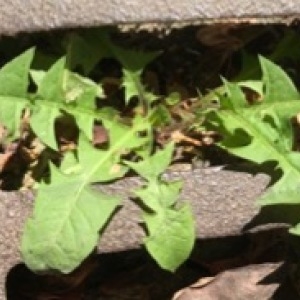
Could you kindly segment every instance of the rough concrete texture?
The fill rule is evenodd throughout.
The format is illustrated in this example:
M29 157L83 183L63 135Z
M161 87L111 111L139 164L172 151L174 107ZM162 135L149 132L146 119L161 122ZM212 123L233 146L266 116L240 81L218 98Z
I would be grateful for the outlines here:
M218 19L247 19L253 22L282 22L300 15L300 2L291 0L279 0L275 1L269 0L205 0L189 0L185 1L177 0L104 0L100 1L92 0L17 0L0 0L1 11L0 12L0 34L13 34L26 31L49 30L55 28L98 26L108 24L137 23L157 22L159 23L186 22L197 21L201 23L215 21Z
M211 167L192 171L172 172L171 178L183 178L185 182L182 197L190 202L196 217L197 231L197 236L201 238L218 237L238 235L243 231L243 227L256 215L259 209L255 204L255 200L261 194L268 183L269 179L266 175L260 174L254 176L249 174L223 170L219 167ZM6 274L12 266L21 261L19 253L19 243L23 225L32 210L32 194L10 193L0 192L0 216L1 220L0 235L0 300L4 299L4 285ZM133 202L128 200L128 188L140 185L140 181L136 178L129 178L104 188L105 192L121 194L124 198L124 206L117 214L104 233L99 246L99 252L117 251L138 248L144 236L144 232L138 224L141 220L140 215L140 210Z

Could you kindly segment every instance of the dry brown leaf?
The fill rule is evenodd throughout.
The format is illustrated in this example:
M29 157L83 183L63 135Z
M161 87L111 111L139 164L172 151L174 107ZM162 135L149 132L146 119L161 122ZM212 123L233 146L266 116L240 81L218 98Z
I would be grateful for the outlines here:
M17 152L18 147L18 143L13 142L7 145L6 146L3 153L0 154L0 172L4 169L6 165L14 154Z
M0 171L2 171L9 160L13 154L13 152L7 152L9 153L0 154Z
M266 277L270 275L280 267L281 263L265 263L267 264L251 265L231 270L225 271L213 278L212 277L202 278L197 282L189 287L183 289L179 291L174 295L173 300L217 300L222 299L227 300L248 300L269 299L274 293L279 286L279 282L276 280L269 280L269 282L263 282Z
M191 144L195 146L200 146L202 145L201 141L198 140L188 136L184 134L179 130L174 130L171 134L171 140L175 142L175 143L179 143L184 142Z

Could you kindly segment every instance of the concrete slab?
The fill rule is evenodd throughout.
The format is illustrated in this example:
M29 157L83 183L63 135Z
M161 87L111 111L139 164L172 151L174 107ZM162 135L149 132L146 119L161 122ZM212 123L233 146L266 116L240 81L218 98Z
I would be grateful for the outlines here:
M0 35L12 35L21 32L48 30L56 28L82 27L97 26L110 24L147 23L151 22L160 23L185 22L196 22L205 23L214 22L231 19L231 21L237 20L238 22L245 21L260 23L267 23L288 22L300 16L300 1L286 0L279 0L275 1L269 0L205 0L188 0L184 1L178 0L104 0L100 1L92 0L15 0L0 0Z
M263 174L258 174L254 176L250 174L224 170L219 167L211 167L194 170L171 172L169 176L175 179L181 177L184 181L184 187L181 198L190 202L196 217L197 235L200 239L207 238L239 235L244 231L244 226L252 220L257 214L259 209L255 204L255 199L263 192L269 181L269 177ZM0 231L0 300L5 299L4 292L4 287L6 275L10 268L21 261L19 250L20 237L25 220L31 214L33 203L33 195L29 193L22 194L16 192L10 193L0 192L0 218L1 222ZM99 252L112 252L139 248L144 235L142 228L138 224L141 220L139 207L128 199L128 188L140 185L140 181L136 178L128 178L101 189L109 193L116 193L122 195L124 199L124 206L109 225L103 236L99 245Z

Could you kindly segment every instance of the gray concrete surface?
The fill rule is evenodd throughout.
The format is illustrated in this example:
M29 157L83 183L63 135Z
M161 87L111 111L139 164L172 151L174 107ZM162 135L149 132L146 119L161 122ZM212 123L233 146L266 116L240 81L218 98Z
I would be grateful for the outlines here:
M196 217L197 235L200 238L222 237L239 235L244 230L244 226L252 220L257 214L259 209L255 204L255 200L262 193L269 181L268 175L260 174L254 176L250 174L224 170L219 167L211 167L192 171L172 172L171 178L183 178L185 182L182 197L191 203ZM21 261L19 250L19 241L23 226L26 219L32 211L33 197L31 193L10 193L0 192L0 217L1 221L0 234L0 300L4 299L4 285L6 275L10 268ZM99 245L99 252L111 252L139 248L144 234L142 229L138 224L140 220L140 209L132 202L128 200L128 194L124 188L138 186L141 182L136 178L129 178L104 188L107 193L117 193L122 195L124 199L124 206L109 225L103 236Z
M201 23L214 22L218 20L237 19L240 21L243 19L252 22L286 22L300 15L300 0L279 0L275 1L269 0L190 0L183 1L179 0L104 0L100 1L92 0L12 0L8 1L4 0L0 0L0 35L7 34L11 35L20 32L25 32L41 30L49 30L55 28L78 27L96 26L108 24L144 23L151 22L159 23L186 22L191 22L196 21Z

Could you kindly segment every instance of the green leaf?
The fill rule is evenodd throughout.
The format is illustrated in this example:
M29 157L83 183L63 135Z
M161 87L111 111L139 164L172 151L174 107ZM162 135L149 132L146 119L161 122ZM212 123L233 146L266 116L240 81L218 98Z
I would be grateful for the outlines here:
M247 103L244 95L240 87L236 84L232 84L223 79L223 80L228 97L223 97L222 100L222 107L230 109L235 110L238 108L240 108L247 105Z
M37 95L34 105L32 105L30 123L31 126L36 135L41 139L41 141L54 150L58 150L57 145L55 129L55 121L61 114L61 109L64 104L64 98L63 85L65 62L65 58L62 58L55 63L47 72L43 71L37 71L35 70L31 71L31 75L38 88Z
M141 76L144 68L148 64L159 55L159 52L146 52L124 49L112 43L108 35L108 30L95 30L81 37L77 36L73 36L69 45L67 58L68 66L72 69L77 65L83 66L86 75L100 59L106 57L112 57L117 59L122 64L123 70L123 82L122 84L125 89L125 100L127 105L133 97L138 96L141 105L147 110L149 109L149 104L158 98L146 90L141 80Z
M72 151L68 151L68 152L64 154L62 161L60 165L60 170L63 174L68 175L80 173L81 167L78 161L74 152Z
M91 80L87 78L83 77L78 74L70 72L66 70L65 73L65 85L64 89L65 95L65 101L69 104L75 103L74 109L71 112L67 104L63 109L74 116L79 129L84 133L89 140L92 140L93 136L93 130L95 119L98 119L99 116L96 115L96 97L103 97L103 91L101 87ZM75 107L79 108L81 109L76 109Z
M43 142L51 148L58 151L56 137L54 127L55 121L61 114L59 108L55 106L48 106L36 104L32 109L32 114L30 120L30 124L32 129Z
M7 129L8 133L9 134L7 135L13 139L18 137L19 136L20 122L22 113L24 109L25 108L30 104L29 100L25 98L20 98L5 96L4 97L0 96L0 107L1 105L0 114L0 123L4 125Z
M136 122L131 126L124 126L111 120L104 123L110 135L110 144L108 150L98 150L93 147L84 135L80 135L77 152L78 162L71 158L62 165L65 174L61 173L52 166L51 179L51 185L42 184L36 200L36 204L32 218L27 222L22 241L22 254L27 265L35 271L42 271L52 269L68 273L75 269L93 250L97 243L99 230L101 230L120 201L118 198L95 192L92 188L92 183L110 181L122 177L128 169L120 164L121 155L143 145L148 142L148 137L138 134L148 128L147 122Z
M171 93L167 96L165 100L166 104L171 106L175 105L179 103L181 99L181 97L180 93L177 92L173 92Z
M33 215L26 224L22 241L22 249L23 258L28 266L33 270L39 271L48 270L58 270L64 273L68 273L74 270L82 261L86 257L91 253L99 238L98 234L99 230L103 227L120 202L119 198L106 195L94 190L89 186L84 185L84 175L72 176L64 176L52 167L52 176L57 178L51 185L41 184L37 198L35 209Z
M281 99L282 102L286 100L287 101L293 99L299 99L299 94L296 88L291 80L281 68L275 64L268 60L260 56L259 58L263 73L263 82L265 86L266 92L265 90L264 103L272 102L276 99Z
M136 96L140 99L140 104L144 105L148 105L153 101L157 99L154 95L149 92L147 92L141 80L141 76L144 69L146 65L156 58L159 54L159 52L150 52L146 53L144 52L124 49L112 44L107 38L106 42L108 47L112 52L114 57L120 61L123 67L123 85L125 89L125 100L127 105L132 98L132 97Z
M246 51L242 51L242 68L238 75L236 77L235 75L234 81L238 82L242 81L247 80L250 78L256 79L259 78L260 74L260 70L259 63L256 56L252 54L247 53Z
M124 76L123 77L123 84L122 84L125 89L125 100L127 105L133 97L137 96L139 99L141 104L145 105L146 104L148 105L157 99L157 97L151 93L146 91L146 90L141 81L142 70L134 71L128 70L124 68L123 71Z
M154 155L143 160L139 162L132 162L126 161L125 163L131 168L138 174L149 181L154 180L160 175L164 172L169 165L171 161L174 148L174 144L170 142L163 150L157 151Z
M8 131L8 135L15 139L19 134L20 122L22 113L24 108L28 107L30 103L27 97L27 90L29 82L29 70L34 54L34 50L30 49L2 67L0 71L0 104L1 108L0 113L0 122L5 125Z
M139 96L139 98L143 100L145 91L140 79L142 72L143 71L129 71L125 69L123 71L124 76L123 79L123 84L122 84L125 89L125 100L126 104L129 104L130 100L135 96Z
M0 71L0 95L5 96L23 98L27 98L27 92L29 81L29 68L34 56L34 49L30 49L25 52L2 67Z
M65 88L65 101L68 103L77 100L78 98L82 98L83 95L88 91L93 92L94 94L94 99L96 95L98 97L103 97L103 92L102 88L93 81L88 78L82 76L78 74L65 70L65 75L64 79L65 85L64 90ZM95 103L93 103L92 108L95 108Z
M109 54L107 50L103 45L103 35L105 35L105 31L99 30L94 31L90 30L82 36L76 34L72 34L72 35L67 46L67 65L70 70L74 70L76 67L81 66L85 75L87 75L101 59L108 56Z
M298 50L300 46L300 42L299 37L297 33L286 29L282 37L274 49L274 50L267 58L271 61L275 62L279 62L283 60L290 59L297 61L300 56ZM234 81L237 82L247 79L252 78L259 78L260 75L259 64L255 55L249 54L244 51L242 51L243 56L242 59L243 64L242 69L238 75L239 76L235 76Z
M148 251L161 267L170 271L175 271L187 258L190 254L193 248L195 237L195 226L192 212L189 206L187 204L178 210L170 209L164 209L155 214L144 214L144 218L150 235L145 240L145 245Z
M221 110L213 113L211 123L216 124L219 131L224 137L220 144L224 148L233 154L258 163L263 163L267 161L273 161L277 164L274 171L279 169L282 173L281 178L260 198L259 203L263 205L286 203L299 203L298 191L300 184L300 153L292 152L293 142L293 135L292 126L290 120L300 108L300 97L288 78L282 70L265 59L261 59L265 89L265 94L261 103L256 105L250 105L243 97L236 84L225 83L227 94L221 103ZM281 82L285 84L284 88Z
M139 117L135 117L132 121L131 127L120 122L117 122L113 120L103 119L104 127L108 130L110 139L110 144L112 145L117 144L125 138L129 138L127 142L124 142L122 149L122 154L127 154L130 150L134 149L138 149L145 144L148 147L152 137L151 132L152 129L146 118Z
M86 136L91 141L93 137L93 129L95 120L100 120L103 116L96 109L95 99L103 95L101 87L93 81L78 74L69 71L65 69L65 59L63 58L56 62L47 72L43 71L32 70L31 75L38 88L38 95L35 100L35 108L33 105L32 116L30 122L35 134L47 145L53 149L57 150L54 126L56 119L63 111L73 116L79 128Z
M89 141L82 135L79 140L78 149L78 159L80 166L80 172L88 174L89 178L87 179L91 182L105 182L113 180L122 177L127 172L127 168L119 164L120 158L121 153L118 153L118 149L120 151L124 149L127 146L122 144L121 150L119 144L120 143L112 144L109 150L100 150L93 148ZM130 143L131 136L132 132L128 133L128 132L124 134L124 138ZM88 182L85 183L88 184Z
M167 183L169 182L161 182L159 185L156 181L152 181L144 188L135 190L135 194L142 200L144 205L151 209L154 212L159 212L162 207L170 208L175 204L182 186L182 182L178 181Z
M95 115L83 114L80 112L73 111L73 115L75 118L76 123L78 127L86 136L90 141L93 139L93 130L95 119Z
M149 116L149 120L154 127L157 128L164 125L168 125L171 124L172 120L172 117L170 112L166 107L165 105L160 104L154 107L151 111L151 115Z
M283 37L276 46L276 47L273 52L268 58L272 61L277 62L283 59L288 59L286 58L292 59L296 61L300 57L298 49L299 49L300 45L300 41L297 32L288 30L288 28L285 28L284 32Z
M30 74L33 81L36 85L36 86L40 86L41 83L46 73L46 71L42 70L30 70Z
M130 49L125 49L117 46L107 41L109 49L112 51L113 56L117 58L121 63L126 70L129 71L134 72L143 70L143 68L157 57L160 53L161 52L146 52L138 51Z
M141 176L148 180L147 185L140 189L135 190L135 194L140 198L143 203L151 211L144 211L143 217L148 231L148 236L145 240L145 245L148 251L161 267L168 270L173 271L185 261L193 248L195 236L195 228L191 210L187 204L180 208L177 208L176 203L183 183L179 181L170 182L166 182L160 178L162 173L171 162L174 145L175 144L171 143L164 148L153 155L144 159L143 161L137 163L125 162Z
M300 234L300 223L297 224L297 225L289 229L289 233L299 236Z
M99 60L105 57L112 57L117 59L123 65L123 85L125 89L125 98L127 105L132 97L138 97L142 106L147 104L142 102L150 102L158 99L152 93L147 92L141 81L141 77L144 67L160 54L157 52L150 52L146 53L139 51L124 49L112 43L109 37L107 30L99 30L89 31L91 32L81 37L74 35L73 36L69 45L67 58L68 66L72 69L78 65L83 66L85 74L87 74Z
M37 94L43 99L53 102L64 102L65 100L63 88L64 73L66 61L66 57L63 57L54 64L43 77L38 87L38 91Z

